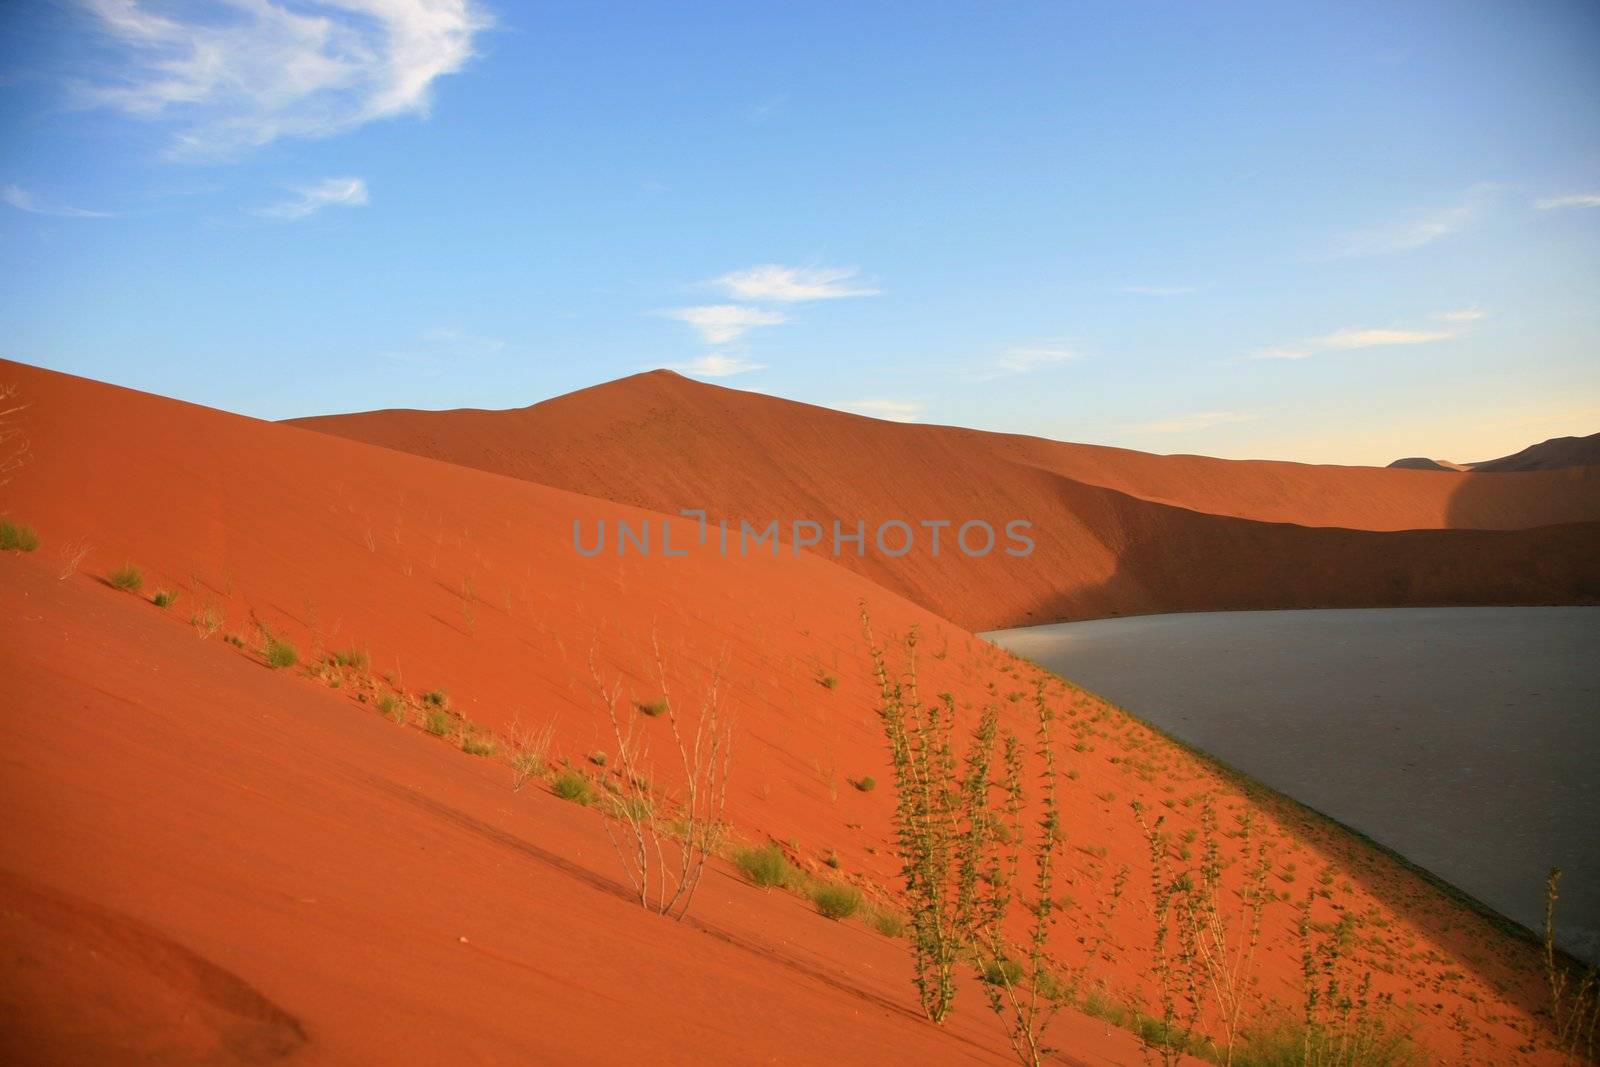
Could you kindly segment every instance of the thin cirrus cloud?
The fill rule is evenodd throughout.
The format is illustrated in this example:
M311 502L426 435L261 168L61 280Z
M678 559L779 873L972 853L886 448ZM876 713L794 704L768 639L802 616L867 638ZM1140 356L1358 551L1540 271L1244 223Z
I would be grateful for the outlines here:
M1134 432L1149 434L1173 434L1200 431L1220 426L1254 421L1261 416L1250 413L1233 411L1206 411L1174 416L1133 426Z
M307 218L329 206L353 207L366 206L369 201L365 180L355 177L333 177L295 190L296 196L280 203L257 209L254 213L264 217L287 221L292 221Z
M1535 208L1542 211L1557 210L1575 208L1587 208L1600 207L1600 193L1582 193L1541 199L1535 202Z
M1044 344L1012 347L1003 352L978 371L970 375L972 379L982 381L1027 374L1045 367L1073 361L1081 358L1080 353L1068 347L1056 344Z
M733 376L764 369L765 365L751 361L743 357L719 353L710 353L686 362L666 365L667 369L698 377L716 378Z
M89 219L102 219L115 217L110 213L102 212L67 206L44 203L40 201L24 188L13 184L0 189L0 200L17 210L33 214L70 218Z
M154 6L135 0L84 0L98 32L117 49L119 64L75 86L82 104L113 108L136 118L169 122L173 128L172 156L202 158L226 156L284 138L321 138L376 120L428 112L434 81L461 69L474 56L474 37L491 23L473 0L329 0L293 5L266 0L229 4L210 12Z
M736 340L752 328L779 325L788 321L787 317L779 312L740 305L725 304L695 306L673 309L663 313L668 317L686 323L697 331L706 343L715 345L729 343Z
M1494 187L1486 184L1475 187L1458 201L1383 225L1346 234L1327 258L1334 259L1361 258L1402 253L1426 246L1454 235L1475 223L1486 211Z
M1319 351L1339 351L1436 343L1459 336L1458 329L1344 328L1320 337L1307 339L1287 345L1265 347L1242 355L1235 361L1303 360L1310 358ZM1483 310L1473 307L1441 312L1431 316L1436 320L1461 324L1479 320L1487 315Z
M883 399L869 399L834 404L835 408L857 414L888 421L907 423L918 421L925 409L925 405L913 402Z
M709 282L735 299L754 302L795 303L879 295L882 291L864 280L858 280L859 271L855 268L804 268L767 264L725 274Z

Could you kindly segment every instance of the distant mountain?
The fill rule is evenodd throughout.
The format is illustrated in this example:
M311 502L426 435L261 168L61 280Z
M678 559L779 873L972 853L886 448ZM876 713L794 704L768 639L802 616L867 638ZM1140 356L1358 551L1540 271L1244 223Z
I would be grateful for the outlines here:
M1564 437L1551 439L1531 446L1511 455L1492 460L1461 464L1445 460L1416 457L1403 458L1388 464L1390 468L1418 470L1494 473L1540 471L1600 465L1600 433L1582 437Z

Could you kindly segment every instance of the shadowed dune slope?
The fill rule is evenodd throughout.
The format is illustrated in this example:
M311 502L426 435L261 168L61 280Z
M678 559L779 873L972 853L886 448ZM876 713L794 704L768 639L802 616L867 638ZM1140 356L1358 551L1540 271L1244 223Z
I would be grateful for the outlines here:
M694 707L720 663L720 700L737 725L729 817L738 839L776 841L802 870L851 881L892 907L891 782L857 607L865 601L880 639L920 628L924 692L949 692L963 720L993 702L1009 728L1028 731L1025 694L1042 684L1058 710L1067 834L1057 883L1064 897L1050 945L1061 969L1108 1002L1152 1008L1153 872L1129 802L1163 813L1173 841L1191 840L1209 796L1225 829L1252 812L1283 891L1265 912L1254 1017L1297 1012L1301 970L1295 890L1314 883L1316 922L1361 917L1349 958L1441 1061L1468 1037L1497 1063L1540 1062L1538 953L1387 855L1294 806L1223 773L1123 714L817 555L724 558L705 548L681 558L578 558L570 547L570 522L647 518L625 505L5 362L0 379L20 386L30 459L0 494L0 514L38 529L38 551L0 555L0 675L8 684L0 791L11 829L0 841L0 1026L8 1062L635 1062L1003 1062L1006 1040L970 985L946 1030L918 1022L904 948L855 921L831 923L792 895L753 890L717 861L687 924L660 920L631 903L597 812L558 800L540 779L515 792L506 753L518 727L554 729L551 759L608 781L584 756L612 745L589 673L623 684L624 713L670 689L675 706ZM1051 1035L1073 1063L1138 1064L1131 1036L1070 1012ZM673 796L672 753L658 719L639 720L653 734L665 797ZM296 646L300 663L272 670L263 657L267 636ZM424 731L423 692L447 693L439 737ZM1244 888L1239 844L1221 838L1229 891ZM139 593L115 590L107 577L131 562L143 571ZM400 724L375 710L384 695L408 702ZM492 757L462 751L466 734L501 745ZM334 667L333 650L357 650L368 666ZM1113 916L1104 907L1124 868L1126 889ZM178 598L164 610L149 599L163 587Z
M1443 477L1431 472L1169 457L953 428L889 423L699 383L663 371L635 376L514 411L387 411L299 420L296 424L404 451L669 513L693 507L736 524L818 520L827 531L820 552L831 553L833 520L874 531L886 520L984 520L999 533L1012 518L1031 521L1036 548L1028 558L1008 557L1003 533L988 556L974 559L956 551L948 528L936 559L927 528L903 557L841 543L838 562L964 626L985 629L1057 620L1181 610L1587 602L1600 593L1600 564L1584 546L1600 529L1572 525L1600 520L1600 478L1585 470L1547 472L1510 478ZM902 534L890 531L887 548L898 551Z

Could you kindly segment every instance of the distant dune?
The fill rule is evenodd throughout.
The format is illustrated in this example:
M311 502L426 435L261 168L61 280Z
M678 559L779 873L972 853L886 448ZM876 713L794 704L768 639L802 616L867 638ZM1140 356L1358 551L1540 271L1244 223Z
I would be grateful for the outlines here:
M1582 437L1565 437L1550 439L1499 459L1460 464L1448 461L1414 457L1394 461L1388 467L1406 469L1468 471L1480 473L1497 473L1547 471L1600 466L1600 433Z
M385 411L295 420L299 426L670 514L687 507L761 526L769 520L865 521L869 532L886 520L983 519L999 530L1014 517L1032 521L1036 548L1029 558L959 556L946 549L935 559L926 537L900 559L844 547L839 563L971 630L1161 611L1262 608L1590 602L1600 595L1600 564L1590 549L1600 521L1600 472L1578 469L1499 477L1441 477L1430 472L1166 456L938 426L896 424L700 383L662 371L641 374L512 411Z
M653 647L658 639L675 699L704 693L721 663L721 692L739 730L729 813L738 840L778 842L793 862L893 906L892 790L850 788L860 776L890 782L858 604L883 636L922 631L921 685L962 707L1001 707L1002 723L1026 729L1018 700L1039 684L1062 710L1062 807L1069 815L1052 949L1062 967L1083 967L1097 993L1153 1011L1149 850L1128 813L1133 799L1163 813L1169 833L1190 836L1199 828L1198 795L1215 796L1225 827L1247 810L1286 881L1320 892L1315 919L1332 926L1341 913L1371 920L1360 962L1428 1049L1447 1061L1466 1039L1495 1062L1552 1062L1524 1049L1541 1000L1538 951L1359 839L1235 779L1102 702L980 641L932 613L828 559L798 555L723 558L704 545L676 558L577 557L570 524L653 518L625 504L0 361L26 407L29 460L2 491L0 513L37 528L38 551L0 553L0 1046L9 1062L1006 1062L1006 1037L965 985L946 1029L917 1018L904 945L857 921L834 922L782 891L756 890L719 859L679 925L631 903L597 813L556 798L541 781L513 791L503 749L519 729L555 729L551 756L604 781L590 754L608 746L589 668L622 682L625 701L661 693ZM845 470L788 468L799 454L741 451L693 413L614 414L606 435L549 445L569 468L624 483L630 465L607 466L654 440L723 461L726 491L802 479L856 507L843 478L886 467L867 487L892 494L880 508L963 507L963 492L992 514L1062 500L1084 529L1138 534L1106 547L1087 566L1112 566L1112 547L1164 553L1169 534L1234 553L1209 561L1197 547L1178 558L1213 572L1195 590L1224 589L1229 572L1281 551L1278 526L1192 513L1016 464L1004 486L978 481L1005 468L972 457L959 437L912 427L903 448L879 424L832 416L775 428L798 437L805 456L878 448ZM1537 568L1583 529L1389 535L1347 530L1298 530L1347 566L1374 566L1370 538L1446 588L1455 568ZM1287 890L1266 908L1258 968L1267 1008L1293 1014L1302 977L1297 907ZM1142 1061L1133 1035L1069 1009L1051 1032L1084 1063ZM418 707L403 726L378 713L378 697L448 693L443 739L427 733ZM705 491L696 472L657 462L638 474L686 494ZM300 663L274 671L263 660L265 635L297 647ZM1247 865L1224 834L1224 878L1241 893ZM116 590L108 576L129 562L143 569L138 594ZM491 757L462 751L461 731L499 739ZM1102 912L1121 867L1130 870L1119 911ZM358 650L370 667L335 668L333 650ZM150 594L166 588L177 600L163 610Z

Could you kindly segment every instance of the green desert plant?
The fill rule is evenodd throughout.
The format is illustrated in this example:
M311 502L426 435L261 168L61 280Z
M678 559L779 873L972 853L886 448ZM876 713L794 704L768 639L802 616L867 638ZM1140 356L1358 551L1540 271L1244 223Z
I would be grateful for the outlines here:
M213 603L208 603L192 615L190 621L201 639L207 639L220 629L224 620L220 609Z
M551 784L552 791L557 797L586 806L594 801L595 794L589 780L583 775L574 770L568 769L559 774Z
M876 780L871 776L863 776L863 777L851 780L851 785L860 792L872 792L876 787Z
M448 709L449 703L448 695L445 691L436 689L425 692L423 696L423 704L429 707L439 709Z
M874 907L868 912L867 921L870 926L884 936L897 939L904 935L906 925L904 916L892 909L879 907Z
M491 756L498 750L497 742L491 737L469 731L462 736L461 747L463 751L471 755L484 757Z
M1565 1063L1595 1061L1596 1026L1600 1018L1600 969L1593 965L1581 972L1560 957L1555 946L1555 910L1562 873L1560 867L1552 867L1546 879L1544 921L1543 953L1550 1000L1549 1011L1555 1046Z
M108 575L109 582L113 588L123 591L136 591L142 586L143 578L141 570L135 565L129 563Z
M376 706L380 712L395 722L405 722L405 706L403 700L395 694L385 693L377 698Z
M838 677L826 671L819 671L817 678L818 682L825 688L832 690L836 688L839 683Z
M757 847L747 847L736 849L733 855L734 864L752 883L765 888L789 886L797 880L798 872L788 861L777 845L770 843Z
M271 668L278 669L292 667L299 661L298 652L292 644L281 639L268 635L266 639L264 654L266 661Z
M160 608L166 608L172 605L177 599L177 594L170 590L164 588L158 590L152 595L151 600L154 605Z
M447 711L440 707L435 706L428 709L424 721L424 729L432 735L443 737L451 731L451 720Z
M368 654L364 650L356 649L348 649L331 653L329 658L337 667L363 670L367 667L369 660Z
M555 722L551 721L537 731L524 730L520 725L514 725L511 732L510 761L513 772L513 791L519 791L530 778L543 773L554 736Z
M811 898L819 913L828 919L841 920L854 914L862 907L863 899L861 891L854 886L842 883L826 883L817 885L812 891Z
M17 524L7 520L0 520L0 550L11 551L32 552L38 548L39 541L36 533L31 526L24 524Z
M637 708L643 714L649 717L659 717L666 714L669 709L669 702L665 696L651 701L638 703Z

